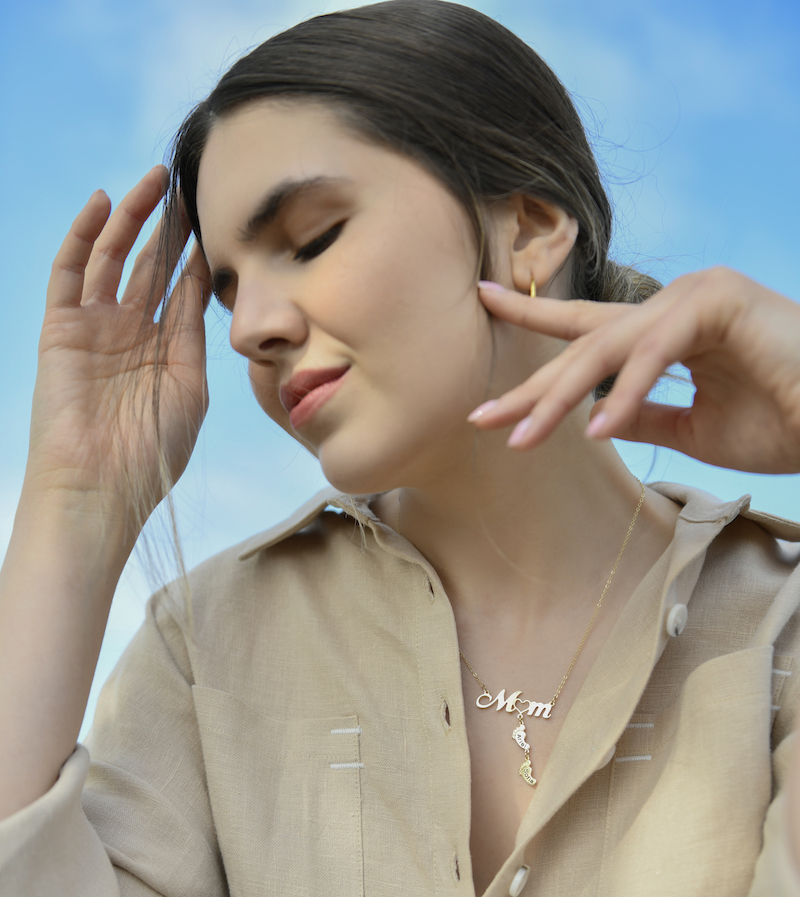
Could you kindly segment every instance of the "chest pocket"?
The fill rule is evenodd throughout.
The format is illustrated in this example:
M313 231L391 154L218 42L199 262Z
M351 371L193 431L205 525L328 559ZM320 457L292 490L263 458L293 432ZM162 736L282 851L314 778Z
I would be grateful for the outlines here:
M212 809L231 894L240 897L279 895L286 897L363 894L363 854L362 850L360 730L357 717L344 717L278 720L263 716L229 693L196 686L192 690L197 715Z

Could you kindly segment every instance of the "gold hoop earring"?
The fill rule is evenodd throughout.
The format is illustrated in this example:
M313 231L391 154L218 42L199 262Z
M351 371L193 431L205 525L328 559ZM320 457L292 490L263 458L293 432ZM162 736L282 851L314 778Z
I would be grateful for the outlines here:
M536 298L536 286L535 279L532 275L531 279L530 290L530 298Z

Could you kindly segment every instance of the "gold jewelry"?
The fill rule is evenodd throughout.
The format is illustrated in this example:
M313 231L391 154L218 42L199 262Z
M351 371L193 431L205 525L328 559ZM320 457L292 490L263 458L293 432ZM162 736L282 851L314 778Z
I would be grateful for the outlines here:
M476 706L481 709L487 709L496 704L496 711L503 709L510 713L516 713L519 723L512 733L512 737L525 753L525 759L518 771L520 776L531 786L536 786L537 780L533 777L530 756L530 746L527 740L523 713L548 720L556 703L592 630L606 594L618 567L633 530L645 498L645 485L640 481L641 493L638 503L613 567L607 579L588 626L554 695L548 703L533 701L522 698L522 690L514 691L506 698L505 689L501 689L494 698L480 679L461 650L458 653L483 691L476 701ZM519 704L528 704L527 709L522 709Z
M530 298L536 298L536 286L535 279L532 275L531 279L530 290Z

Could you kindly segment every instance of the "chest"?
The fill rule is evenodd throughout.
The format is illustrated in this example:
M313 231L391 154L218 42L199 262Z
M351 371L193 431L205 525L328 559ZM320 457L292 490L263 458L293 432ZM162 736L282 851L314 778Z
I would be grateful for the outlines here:
M471 674L464 674L463 679L465 718L469 747L471 775L471 816L470 849L476 895L484 894L506 860L514 851L518 831L546 768L571 702L572 688L563 702L559 700L554 704L543 695L526 698L515 690L501 689L497 694L483 693ZM535 851L535 845L530 845L528 853Z

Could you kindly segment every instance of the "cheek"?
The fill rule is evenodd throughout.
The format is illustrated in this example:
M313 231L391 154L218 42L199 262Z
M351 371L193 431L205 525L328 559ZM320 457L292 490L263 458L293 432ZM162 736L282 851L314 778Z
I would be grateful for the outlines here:
M288 416L280 402L278 392L279 383L278 372L274 365L266 366L249 361L248 370L252 390L260 406L268 415L285 429L288 425Z
M364 218L363 222L355 222L347 241L315 286L315 292L326 299L317 310L320 322L326 331L355 350L381 348L386 362L395 357L409 363L404 351L448 337L474 323L474 308L479 305L476 284L476 253L468 230L452 210L433 207L410 212L403 208L404 218L395 213L385 219Z

